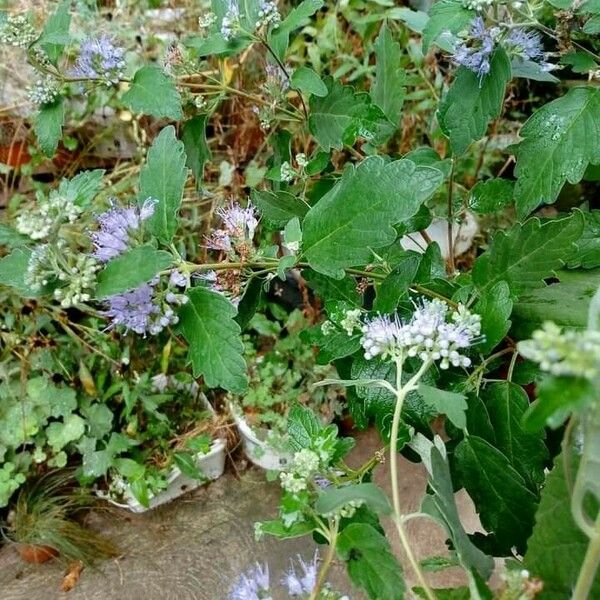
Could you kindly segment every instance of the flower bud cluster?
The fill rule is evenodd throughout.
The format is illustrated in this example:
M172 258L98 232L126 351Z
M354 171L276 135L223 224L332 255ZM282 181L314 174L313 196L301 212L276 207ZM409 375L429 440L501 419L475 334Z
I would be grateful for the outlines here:
M396 316L380 315L367 320L362 326L361 344L365 351L365 358L370 359L380 355L382 359L390 358L394 360L410 357L417 357L423 361L439 361L440 369L448 369L451 365L457 367L469 367L472 361L461 352L479 340L481 328L479 315L473 314L460 304L456 310L450 311L447 304L439 300L421 300L409 321L403 321Z
M39 79L31 86L27 90L27 98L34 104L40 106L52 103L59 96L60 90L60 84L55 78L48 74L45 78Z
M57 277L59 281L67 285L54 290L54 298L59 301L63 308L68 308L91 299L91 293L96 284L96 274L100 267L96 261L91 257L81 253L74 256L74 265L65 270L60 272Z
M357 509L364 504L364 500L352 500L330 512L323 515L328 518L351 518L355 514Z
M226 41L230 41L235 37L240 26L240 19L239 8L237 4L237 0L228 0L228 8L222 20L220 32L223 37Z
M28 20L25 15L13 15L8 17L4 23L0 28L0 43L10 45L17 47L26 48L37 39L38 35L34 28Z
M488 8L492 5L494 0L463 0L462 4L464 8L471 10L482 11L486 10Z
M291 493L297 493L307 489L308 481L318 470L321 462L318 454L310 449L303 449L294 454L291 466L289 470L280 474L281 487Z
M80 207L74 204L71 199L60 195L54 191L47 200L42 200L33 210L20 214L16 220L16 228L19 233L26 235L34 240L41 240L47 238L53 230L57 229L62 224L67 223L72 223L78 218L82 211Z
M276 0L261 0L259 6L258 19L255 25L257 29L271 25L273 28L277 28L281 22L281 16L278 10Z
M592 380L598 377L600 373L600 331L585 331L563 330L553 322L545 322L541 329L534 332L531 340L519 342L518 349L522 356L540 364L542 370L556 376L573 376L582 377Z
M24 278L24 283L36 292L40 290L55 278L55 272L50 263L50 246L46 244L35 246L30 256L27 269Z

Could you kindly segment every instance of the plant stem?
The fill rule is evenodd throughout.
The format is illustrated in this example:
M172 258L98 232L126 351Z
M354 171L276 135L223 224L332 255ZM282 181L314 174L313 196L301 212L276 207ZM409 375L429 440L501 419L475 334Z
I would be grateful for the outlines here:
M335 555L336 546L339 528L339 520L336 518L328 540L329 542L329 546L328 551L320 570L317 581L314 588L311 593L309 600L317 600L321 590L326 581L327 576Z
M586 553L578 578L575 589L571 598L573 600L586 600L591 597L591 589L594 583L600 562L600 513L595 521L594 534L591 538Z
M453 206L454 172L455 174L455 160L454 156L451 160L451 171L449 181L447 206L448 210L448 227L447 231L448 243L448 257L447 262L449 275L454 276L455 272L454 249L454 234L453 227L454 223Z
M435 596L426 580L415 556L411 549L409 540L404 527L404 518L401 512L398 481L397 454L397 440L402 408L406 395L415 388L418 381L430 365L430 361L425 361L415 375L403 387L401 382L403 357L399 357L396 361L396 383L397 395L391 431L390 452L390 464L392 496L394 511L394 521L400 540L409 562L428 600L435 600Z

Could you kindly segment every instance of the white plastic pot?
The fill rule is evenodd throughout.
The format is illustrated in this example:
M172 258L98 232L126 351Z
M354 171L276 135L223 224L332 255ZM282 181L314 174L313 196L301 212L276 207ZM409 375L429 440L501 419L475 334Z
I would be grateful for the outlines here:
M114 478L112 482L112 487L118 490L121 501L114 499L111 494L101 491L96 492L98 496L119 507L127 509L135 513L143 513L169 502L206 483L205 479L200 480L192 478L184 474L177 466L172 466L167 479L167 488L155 495L151 496L148 507L143 506L135 497L129 485L122 480ZM208 480L214 480L220 477L224 471L226 455L226 441L220 437L213 441L208 452L195 454L194 459L195 464ZM213 409L205 398L207 408L214 414Z
M286 468L290 463L292 459L291 454L275 450L264 441L260 440L249 425L240 410L230 404L230 410L241 437L244 451L248 459L254 464L266 470L275 470L280 471Z

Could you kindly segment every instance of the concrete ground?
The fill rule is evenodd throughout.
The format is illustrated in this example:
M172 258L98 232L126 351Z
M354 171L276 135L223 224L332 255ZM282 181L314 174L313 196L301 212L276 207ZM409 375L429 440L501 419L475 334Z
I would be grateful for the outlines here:
M257 543L254 539L253 522L275 517L279 493L278 485L265 482L264 473L253 467L236 475L231 471L218 480L150 513L138 516L116 508L92 514L91 524L112 537L123 551L123 557L102 563L97 570L84 569L75 588L66 594L60 590L65 568L55 561L41 565L28 565L20 561L13 547L4 547L0 552L0 600L53 600L68 597L72 600L225 600L236 576L256 561L268 561L275 581L287 567L290 558L299 553L307 559L313 555L314 545L308 537L283 542L268 538ZM414 520L408 523L409 534L417 557L447 555L444 532L429 520ZM400 490L404 513L418 509L427 482L422 466L400 460ZM381 446L377 434L371 430L359 435L357 446L349 462L359 464ZM456 585L465 582L459 569L450 569L430 576L431 583L438 588ZM330 579L337 590L347 592L352 600L361 600L364 596L351 589L342 565L336 565ZM466 495L459 493L456 498L468 532L478 529L479 522ZM389 493L387 465L381 465L376 472L376 481ZM397 552L401 557L394 529L386 522L387 530Z

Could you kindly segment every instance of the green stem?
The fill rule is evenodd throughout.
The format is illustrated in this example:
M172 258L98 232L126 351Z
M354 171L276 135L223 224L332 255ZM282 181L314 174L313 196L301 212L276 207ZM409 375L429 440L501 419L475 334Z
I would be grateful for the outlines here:
M312 591L309 600L316 600L319 596L320 592L326 581L327 576L335 555L336 546L339 529L339 521L336 517L334 524L328 539L329 545L328 551L320 570L315 587Z
M571 600L588 600L591 596L591 589L594 583L600 562L600 513L595 521L594 534L590 540L586 553Z
M412 551L408 537L404 527L404 518L401 511L399 492L397 458L398 453L397 442L402 407L407 394L416 388L418 382L431 363L427 361L423 363L415 375L403 387L401 382L403 357L396 359L396 384L397 394L391 432L390 451L390 464L392 496L394 511L394 521L400 540L409 562L428 600L435 600L435 596L426 580L415 556Z

